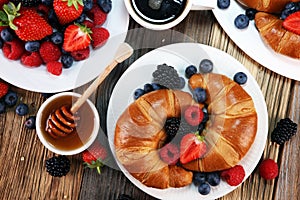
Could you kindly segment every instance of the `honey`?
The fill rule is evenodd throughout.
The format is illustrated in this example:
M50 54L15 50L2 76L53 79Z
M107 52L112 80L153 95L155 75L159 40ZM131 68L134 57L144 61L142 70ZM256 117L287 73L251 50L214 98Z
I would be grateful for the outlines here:
M77 97L71 96L62 96L51 102L44 109L42 114L40 128L44 137L49 144L55 148L64 151L77 149L83 146L90 138L94 129L94 125L95 121L92 109L86 101L75 114L79 117L79 120L75 122L77 123L76 127L73 132L64 137L55 138L48 134L46 130L47 126L47 121L51 113L65 105L72 106L72 102L76 101Z

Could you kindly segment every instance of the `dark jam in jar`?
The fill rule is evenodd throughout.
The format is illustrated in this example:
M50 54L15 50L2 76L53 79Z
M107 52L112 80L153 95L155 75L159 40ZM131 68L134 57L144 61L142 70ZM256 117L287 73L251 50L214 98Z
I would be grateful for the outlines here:
M183 11L186 5L186 0L131 0L132 4L133 7L135 11L140 17L149 22L157 24L162 24L170 22L177 18Z

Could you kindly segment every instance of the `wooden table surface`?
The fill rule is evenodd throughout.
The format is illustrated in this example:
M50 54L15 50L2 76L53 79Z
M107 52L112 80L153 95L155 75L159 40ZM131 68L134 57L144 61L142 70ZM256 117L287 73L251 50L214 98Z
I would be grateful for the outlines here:
M45 167L45 160L55 155L42 145L38 138L35 130L29 130L24 127L24 122L27 116L21 117L15 114L13 109L4 114L0 114L0 199L83 199L116 200L119 194L127 194L138 200L148 200L155 199L137 188L119 170L108 167L103 168L101 176L97 174L96 170L84 169L82 164L81 155L67 156L71 161L71 170L66 177L54 178L47 174ZM300 82L289 79L275 73L263 67L249 57L234 44L222 29L216 20L211 11L192 11L184 21L170 31L163 31L159 32L143 29L131 19L126 41L131 44L134 48L143 47L135 50L134 55L128 60L118 66L99 88L94 98L101 117L101 126L106 133L106 113L110 95L118 79L131 63L139 57L154 48L168 44L185 41L193 41L209 45L222 50L233 56L247 68L258 82L266 101L268 111L269 127L269 135L275 126L276 122L285 117L289 117L299 125L300 103ZM282 147L270 142L269 136L261 159L268 158L275 159L278 163L280 171L279 177L271 181L265 181L258 174L257 168L240 187L220 199L226 200L239 199L273 199L284 200L299 199L300 193L300 164L299 160L300 150L300 135L299 133ZM12 87L20 95L20 100L30 105L30 114L35 115L39 107L45 100L41 94L24 90L20 88ZM85 85L78 90L85 89ZM101 136L104 142L106 137Z

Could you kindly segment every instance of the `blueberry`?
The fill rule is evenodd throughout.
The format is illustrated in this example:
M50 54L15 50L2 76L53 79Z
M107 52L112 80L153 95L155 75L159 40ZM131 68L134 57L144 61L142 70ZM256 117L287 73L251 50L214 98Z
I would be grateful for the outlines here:
M64 37L63 33L56 31L58 32L54 32L50 37L50 40L55 44L62 44L63 43L63 39Z
M221 175L217 172L209 172L211 173L207 173L207 182L212 186L216 186L220 184L220 179L221 181L220 176Z
M230 0L218 0L217 3L218 8L223 9L225 9L229 7L230 5Z
M241 84L245 84L247 81L247 75L246 74L242 72L239 72L235 74L233 78L233 80L237 83L241 85Z
M291 14L289 10L283 10L280 15L280 19L284 20L285 19Z
M18 98L17 94L15 92L11 91L10 91L5 95L4 100L5 104L10 107L14 106L15 105L16 105Z
M200 194L205 195L209 194L211 189L209 184L205 182L206 183L203 183L198 186L198 191Z
M52 6L53 4L53 0L41 0L42 3L48 6Z
M25 49L30 52L35 52L39 50L40 48L40 42L38 41L29 41L25 43Z
M103 12L108 13L111 11L112 7L112 1L110 0L97 0L97 3L102 10Z
M179 77L180 81L178 89L183 89L185 85L185 79L183 77Z
M235 26L239 29L243 29L247 27L248 27L249 23L249 17L244 14L241 14L237 16L234 21Z
M207 95L205 89L198 87L200 88L195 88L193 91L193 97L198 103L202 103L206 101L207 97Z
M162 89L162 86L156 83L151 83L151 84L153 88L153 90L157 90Z
M154 90L152 84L146 83L144 86L144 92L146 93L150 92Z
M200 62L199 67L199 71L203 73L208 73L212 72L213 68L213 62L211 60L207 59L204 59Z
M6 28L2 30L1 33L1 38L2 38L4 42L8 42L12 41L14 37L12 33L9 28Z
M83 0L84 8L83 9L85 12L91 10L93 6L93 0Z
M49 12L48 17L48 21L51 26L55 28L61 28L60 25L59 20L58 22L58 18L55 13L54 9L50 9Z
M197 73L197 69L196 66L192 65L188 66L185 70L185 75L188 79L193 75Z
M205 127L205 122L202 122L198 125L197 130L199 133L202 133Z
M143 89L139 88L135 90L134 95L134 99L137 99L146 93L145 92Z
M35 129L36 125L36 116L30 116L26 119L25 123L25 127L27 127L29 129Z
M6 110L6 106L4 102L2 101L0 101L0 114L5 113Z
M85 20L87 16L85 13L83 13L74 21L77 23L83 23Z
M248 8L248 10L247 8L245 12L246 16L250 19L248 20L253 20L255 17L256 12L257 14L257 10L252 8Z
M63 65L64 68L69 68L73 65L74 59L71 55L67 54L63 54L61 57L61 61Z
M202 122L202 123L206 123L209 119L209 114L207 112L203 112L204 116Z
M200 186L199 185L206 182L206 174L202 172L195 172L193 176L193 182L196 186Z
M15 111L17 112L15 113L21 116L23 116L27 114L28 114L29 110L29 108L26 104L22 103L21 103L16 107Z

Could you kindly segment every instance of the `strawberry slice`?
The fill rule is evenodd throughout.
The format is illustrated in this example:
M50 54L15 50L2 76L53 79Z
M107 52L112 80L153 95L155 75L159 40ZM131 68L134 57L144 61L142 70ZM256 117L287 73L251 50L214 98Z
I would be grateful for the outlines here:
M300 11L297 11L297 12L290 14L283 22L283 27L287 30L296 34L300 35Z
M64 38L63 49L66 51L70 52L80 50L87 48L90 44L91 42L91 38L90 36L91 30L85 26L84 26L77 24L72 24L67 27L64 34Z
M183 164L185 164L189 162L197 159L203 157L207 150L207 146L204 140L204 137L199 135L199 133L197 132L195 133L190 133L185 135L182 139L180 145L180 162Z

